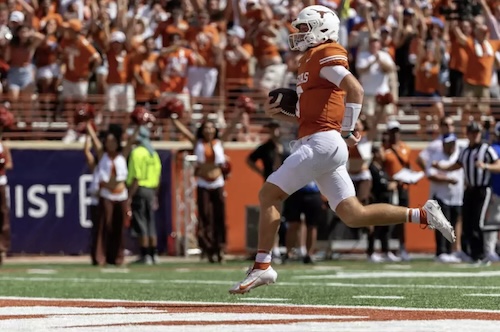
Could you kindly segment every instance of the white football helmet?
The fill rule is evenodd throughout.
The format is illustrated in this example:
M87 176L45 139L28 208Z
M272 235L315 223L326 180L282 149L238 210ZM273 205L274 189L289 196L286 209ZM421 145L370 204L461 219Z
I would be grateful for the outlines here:
M327 7L319 5L312 5L314 6L309 6L300 11L296 19L292 22L292 26L300 31L289 35L289 43L291 50L303 52L309 48L323 43L329 40L338 41L339 30L340 26L340 21L336 13ZM305 23L309 29L307 32L301 32L299 26Z

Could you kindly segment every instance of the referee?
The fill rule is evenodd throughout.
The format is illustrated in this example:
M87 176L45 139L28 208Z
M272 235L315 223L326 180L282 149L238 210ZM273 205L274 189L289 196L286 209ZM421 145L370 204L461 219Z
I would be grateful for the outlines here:
M156 251L157 247L157 238L156 225L154 215L154 211L157 207L157 192L160 182L162 165L158 154L151 145L149 128L141 126L137 138L138 145L131 152L128 163L128 174L127 183L129 190L129 199L131 199L132 221L132 232L138 236L141 250L139 259L135 262L149 265L157 263Z
M487 143L482 143L481 138L482 126L476 122L471 122L467 127L467 137L470 143L460 154L457 161L453 164L446 166L441 163L435 162L432 165L439 170L447 171L456 170L460 168L464 169L466 187L463 200L463 236L462 240L463 250L468 253L474 262L480 262L484 257L484 242L483 233L481 228L484 223L485 212L491 197L491 173L495 173L500 172L500 161L498 156L494 149Z

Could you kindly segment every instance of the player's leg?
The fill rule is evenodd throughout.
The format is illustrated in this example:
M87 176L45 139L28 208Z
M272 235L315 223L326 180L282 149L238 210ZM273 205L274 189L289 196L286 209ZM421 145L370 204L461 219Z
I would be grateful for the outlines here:
M280 168L270 175L259 192L260 209L258 239L258 250L253 267L249 271L246 278L231 288L229 292L233 294L242 294L247 292L256 287L267 284L274 283L277 277L277 274L270 265L272 258L271 252L281 221L280 207L283 200L303 186L312 181L312 170L314 167L313 152L310 146L306 145L301 145L288 157Z
M328 198L330 206L347 226L355 228L360 227L389 225L410 222L427 226L439 230L452 243L455 239L454 229L442 213L438 203L432 200L427 201L423 208L406 208L382 203L363 206L355 196L354 187L345 166L341 166L333 172L327 173L315 178L323 194Z

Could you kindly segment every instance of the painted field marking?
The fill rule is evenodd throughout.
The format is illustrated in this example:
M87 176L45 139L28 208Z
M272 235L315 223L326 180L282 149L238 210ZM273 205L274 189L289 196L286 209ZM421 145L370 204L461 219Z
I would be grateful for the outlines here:
M131 271L127 268L102 268L99 270L103 273L121 273L125 274L130 272Z
M386 269L403 270L407 270L412 268L412 266L411 265L401 264L385 264L384 267Z
M114 284L118 283L125 284L187 284L216 285L232 286L234 281L212 280L180 280L176 279L170 280L166 279L162 280L140 279L119 279L103 278L99 279L91 278L62 278L56 277L52 278L48 277L17 277L1 276L0 281L15 281L38 282L58 282L87 283L103 283ZM460 285L420 285L382 284L366 284L329 282L325 283L315 282L278 282L272 286L286 286L329 287L346 287L350 288L354 287L361 288L400 288L404 289L408 288L435 289L464 289L487 290L500 290L500 286L482 286Z
M463 294L463 296L476 297L500 297L500 294L490 294L486 293L484 294Z
M352 296L353 299L405 299L405 297L403 296L374 296L364 295L361 295L357 296Z
M136 304L146 307L149 305L160 304L179 306L178 305L207 305L225 306L230 307L235 305L235 303L221 302L184 301L144 301L134 300L112 299L93 299L71 298L54 298L32 297L0 296L0 300L40 301L49 302L59 302L63 301L83 303L116 303L117 305ZM253 303L238 303L237 306L268 306L272 307L274 306L296 308L319 308L336 309L340 308L351 309L368 309L396 311L410 311L433 312L437 310L444 312L464 312L487 313L492 313L499 314L500 310L476 309L450 308L426 308L410 307L388 306L365 306L343 305L316 305L269 303L261 303L257 304Z
M276 302L285 302L290 300L291 299L283 298L267 298L249 297L239 297L238 299L242 301L253 301Z
M314 275L294 276L291 278L304 280L309 279L362 279L371 278L369 279L379 278L383 279L388 278L444 278L483 277L496 277L500 276L500 271L485 271L463 272L428 272L406 271L382 271L378 272L362 272L358 273L350 272L339 272L334 275L324 275L318 276Z
M341 266L314 266L313 265L312 270L319 271L337 271L342 270L345 268Z
M178 268L173 271L178 272L188 272L192 271L192 269L186 268Z
M29 269L25 272L27 272L27 274L35 274L48 275L57 274L57 271L53 269Z

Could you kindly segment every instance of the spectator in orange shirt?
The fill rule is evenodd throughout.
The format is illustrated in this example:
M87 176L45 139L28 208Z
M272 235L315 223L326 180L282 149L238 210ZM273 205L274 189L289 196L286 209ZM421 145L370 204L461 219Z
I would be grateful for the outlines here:
M444 110L439 91L439 78L441 58L440 40L430 40L426 42L422 39L420 39L420 45L415 68L415 96L428 98L433 100L435 102L430 105L420 105L423 107L430 107L430 113L435 120L436 124L438 123L439 119L444 117Z
M133 87L131 83L132 77L131 58L133 55L128 52L126 43L127 39L126 35L121 31L114 31L109 37L109 45L106 50L106 57L108 66L107 85L106 93L107 107L108 111L123 111L132 112L135 106L135 95Z
M466 70L464 74L464 79L465 83L464 87L463 96L471 98L490 98L490 87L495 57L495 52L500 51L500 41L488 39L488 29L486 25L477 21L474 28L473 38L466 36L455 22L452 23L453 30L457 39L467 52L468 57ZM481 114L474 114L475 118L479 118L482 115L489 114L489 105L486 103L479 103L478 108ZM466 110L470 111L470 104L466 106Z
M160 73L160 89L162 98L167 98L173 96L180 99L183 102L185 110L189 112L191 108L190 103L190 96L188 88L188 71L191 66L204 64L204 58L199 55L194 51L182 46L184 42L182 38L181 32L177 32L171 35L171 46L162 50L157 62Z
M245 23L246 36L248 41L252 43L257 64L255 78L256 87L264 93L281 86L287 67L284 63L279 51L277 44L278 32L279 25L274 20L273 14L269 4L265 1L247 1L247 14L240 19Z
M450 84L448 96L451 97L461 97L463 93L464 79L464 74L467 68L468 57L466 49L461 44L457 38L453 30L451 30L449 34L450 38L450 48L449 52L450 56L449 63L449 78ZM468 38L471 38L472 30L471 23L468 21L463 21L459 23L461 32Z
M60 80L61 73L60 72L60 65L57 61L59 39L57 19L53 18L43 22L43 26L41 31L45 36L44 40L37 49L34 56L35 64L37 68L37 73L36 75L38 91L43 94L46 93L55 93Z
M157 64L157 60L159 55L156 51L154 37L149 37L144 41L143 46L139 48L138 54L134 62L133 77L135 87L136 103L140 105L146 105L147 103L154 104L157 97L159 97L159 81L160 77L159 68Z
M64 29L63 37L59 46L59 56L63 65L62 96L65 102L77 102L86 99L88 94L89 80L90 76L101 62L101 58L99 54L84 36L80 33L82 29L81 21L74 19L64 23L63 27ZM74 130L71 116L69 122L69 129L66 135L63 139L63 142L68 143L75 141L78 137L78 133ZM71 109L73 107L67 106Z
M225 66L225 87L228 92L230 101L236 99L238 94L247 91L253 85L252 76L250 70L250 60L253 54L253 47L247 43L242 44L245 37L245 30L239 26L234 26L227 31L228 38L228 42L223 55Z
M191 26L186 33L186 39L190 44L191 48L202 56L204 60L204 65L196 64L188 69L188 83L189 91L192 97L212 97L217 83L218 75L218 61L222 52L220 41L220 37L216 27L210 24L210 18L207 12L200 12L197 18L197 26Z
M63 89L63 98L68 99L85 99L88 93L89 77L96 67L102 63L100 55L82 34L81 36L82 25L79 20L74 19L67 22L63 25L64 31L63 38L59 46L59 54L64 65L64 74L62 83Z
M185 33L189 27L188 22L184 20L183 15L184 14L182 8L177 7L177 8L172 9L170 18L167 20L159 23L155 31L154 30L153 38L155 39L161 36L162 43L162 47L168 47L170 42L170 34L176 31L180 31L183 33Z

